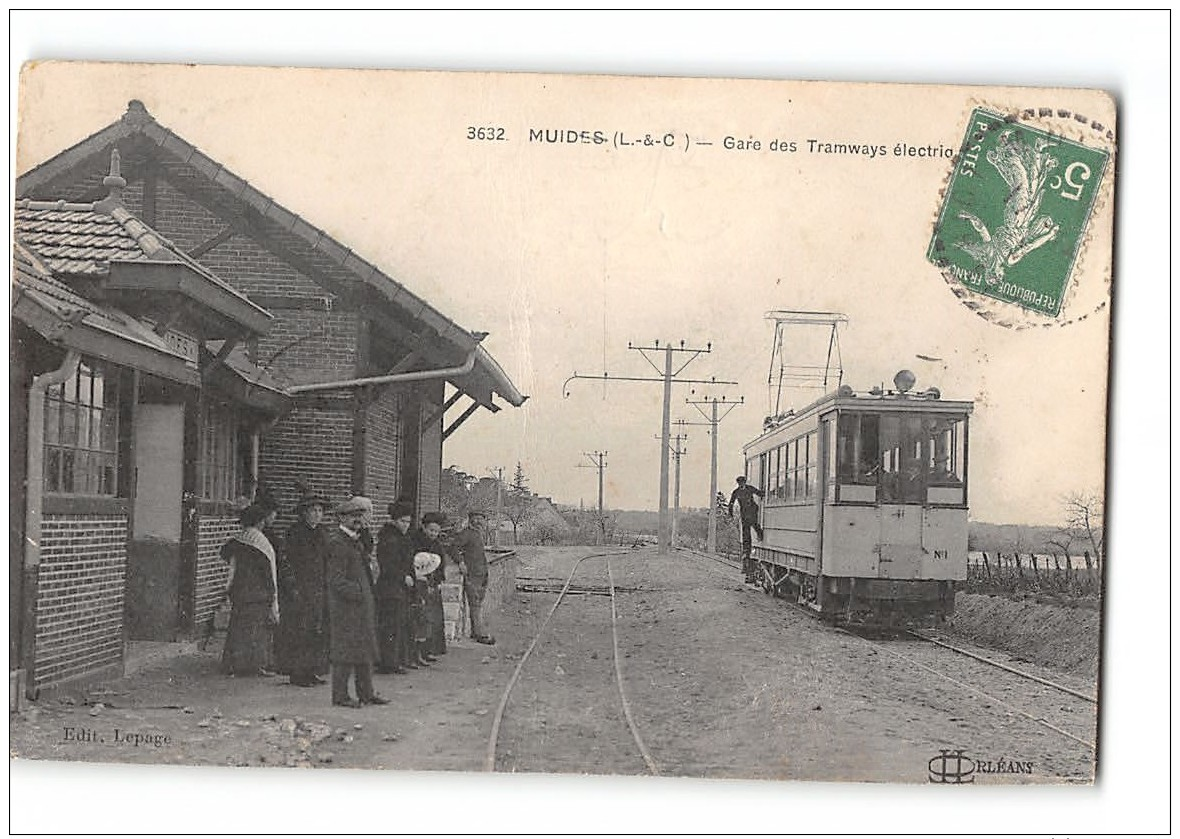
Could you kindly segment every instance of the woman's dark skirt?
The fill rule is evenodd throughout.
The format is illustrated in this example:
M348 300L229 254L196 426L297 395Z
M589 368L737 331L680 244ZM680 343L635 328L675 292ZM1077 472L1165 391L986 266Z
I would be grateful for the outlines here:
M391 670L403 667L412 662L411 653L411 646L413 638L409 598L404 594L381 597L377 602L377 625L379 648L379 668L385 670Z
M223 673L241 676L257 675L271 665L271 651L272 627L269 621L270 605L265 603L233 604L221 662L221 669Z

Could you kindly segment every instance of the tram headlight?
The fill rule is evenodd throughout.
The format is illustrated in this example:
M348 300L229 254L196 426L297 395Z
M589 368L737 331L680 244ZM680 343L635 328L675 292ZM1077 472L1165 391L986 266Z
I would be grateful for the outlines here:
M906 393L913 387L916 381L916 377L914 373L907 369L901 369L894 377L893 382L898 393Z

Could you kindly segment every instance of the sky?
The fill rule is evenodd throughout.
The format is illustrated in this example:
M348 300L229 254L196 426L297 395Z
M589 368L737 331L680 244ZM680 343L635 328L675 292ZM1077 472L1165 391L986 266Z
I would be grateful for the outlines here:
M972 515L989 521L1053 521L1055 494L1102 481L1101 402L1061 383L1095 378L1093 342L1105 345L1104 328L1092 326L1063 357L1047 336L999 336L957 316L958 301L929 287L924 233L882 234L899 216L853 226L866 200L856 191L819 192L803 207L796 190L770 197L758 187L775 176L746 162L700 172L709 189L671 161L619 174L629 190L599 216L606 173L586 172L587 156L504 161L504 152L455 155L448 131L426 118L400 134L380 130L413 121L398 108L364 98L322 101L306 86L275 108L258 101L257 88L236 82L179 97L153 88L146 72L117 84L55 87L22 154L31 162L47 157L118 118L130 97L142 98L158 120L386 268L466 327L491 331L487 346L530 399L526 410L476 414L448 446L447 459L473 472L522 460L537 489L570 500L594 495L593 471L573 469L583 449L608 448L617 506L654 505L659 404L651 385L601 387L586 381L563 401L560 383L575 370L646 371L646 364L625 349L627 340L712 340L717 351L688 370L738 379L749 406L730 414L721 436L726 487L743 442L760 428L771 334L761 315L775 307L843 306L851 321L841 340L849 383L876 383L917 353L946 360L948 370L912 368L947 394L977 400L972 440ZM16 125L18 62L34 57L239 64L447 69L1094 87L1115 91L1121 121L1114 375L1112 580L1120 579L1121 558L1136 559L1134 584L1112 586L1106 615L1113 654L1104 664L1104 779L1064 807L1036 793L948 805L912 790L882 789L869 808L845 808L844 828L875 832L884 824L929 831L966 823L1019 832L1158 832L1166 828L1166 751L1156 748L1169 693L1158 644L1141 645L1141 637L1165 637L1168 586L1142 587L1139 569L1167 562L1167 447L1161 440L1168 388L1168 180L1169 24L1164 16L1084 13L843 14L496 16L466 13L384 16L13 12L9 110ZM850 789L737 784L660 787L566 779L521 786L465 784L465 829L484 830L488 817L513 803L514 829L552 829L538 800L577 801L619 829L761 830L797 792L799 802L846 805ZM177 806L178 772L207 789L216 781L199 771L15 763L13 801L57 802L62 784L70 783L73 808L24 807L23 824L43 826L46 813L73 818L76 831L123 818L108 802L134 784L137 814ZM264 773L249 780L268 797L385 795L387 785L350 774L270 780ZM529 95L525 121L579 128L597 114L584 97L567 104ZM218 789L225 806L189 814L195 821L230 812L235 824L270 828L272 818L231 805L241 781ZM933 212L935 168L892 169L893 185L913 183ZM763 132L774 119L729 125L729 101L696 123L703 130ZM704 439L695 434L685 464L685 487L706 484ZM963 126L958 110L946 124L911 132L930 142L957 143ZM479 116L501 117L498 94L490 87L472 92ZM328 206L352 169L364 172L342 209ZM1009 359L1007 364L984 364L979 336ZM382 188L383 167L363 166L378 156L398 179ZM421 110L454 113L455 103L444 97ZM586 792L608 792L615 806L602 809ZM838 293L843 277L853 277L857 294ZM414 788L425 796L441 788L431 779ZM445 187L463 175L467 190Z
M266 193L373 261L466 328L490 332L485 345L529 400L523 409L478 414L447 442L443 460L476 475L520 462L533 490L565 503L594 502L596 477L582 453L607 450L606 506L653 509L658 505L660 383L563 383L576 372L640 377L656 372L627 342L712 348L685 368L680 378L734 380L735 386L677 385L671 420L701 420L688 398L745 399L719 430L719 488L726 492L744 469L741 445L757 435L769 410L767 383L773 327L764 316L771 309L835 311L849 316L839 340L846 381L859 391L890 380L900 368L914 368L920 387L938 386L946 398L973 401L971 503L976 520L1031 524L1056 522L1062 495L1103 485L1110 251L1109 178L1078 265L1078 298L1069 312L1045 327L1018 331L983 321L958 299L924 255L952 160L894 155L897 145L954 150L978 103L1011 109L1048 99L1113 124L1113 107L1101 93L1059 90L1032 96L1019 90L721 80L44 63L24 71L18 169L40 161L116 119L134 97L157 119ZM704 507L709 491L709 440L704 426L687 427L681 503ZM829 338L824 330L795 328L787 337L790 362L822 365ZM825 152L827 143L869 143L869 155ZM798 408L822 394L822 390L794 390L782 404ZM505 138L485 142L467 135L483 127Z

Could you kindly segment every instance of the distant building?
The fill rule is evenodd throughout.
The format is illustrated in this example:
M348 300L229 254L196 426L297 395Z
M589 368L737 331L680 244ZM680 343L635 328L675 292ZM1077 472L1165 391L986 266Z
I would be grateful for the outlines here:
M10 659L23 672L30 690L121 666L127 641L188 639L200 633L223 593L226 572L216 551L237 526L236 509L263 484L288 513L304 485L335 499L359 492L374 498L379 525L388 502L407 498L421 512L438 508L443 441L477 409L500 410L495 397L517 408L526 400L480 343L485 334L464 329L334 238L261 192L160 124L135 100L121 119L24 174L17 180L11 404Z

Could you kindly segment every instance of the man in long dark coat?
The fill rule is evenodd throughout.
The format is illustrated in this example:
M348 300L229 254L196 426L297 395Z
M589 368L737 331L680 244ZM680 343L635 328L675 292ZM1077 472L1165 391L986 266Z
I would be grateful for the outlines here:
M332 673L332 701L335 706L358 707L365 704L388 704L388 700L377 695L373 690L372 677L373 664L378 658L374 603L367 557L360 543L360 532L370 505L366 500L355 496L337 506L339 525L325 534L326 575L330 632L329 655ZM349 695L349 679L355 675L356 699Z
M417 667L417 654L411 655L413 644L409 610L414 588L413 545L408 534L412 523L413 506L405 502L395 502L388 506L390 521L378 533L377 554L379 574L375 589L379 654L378 673L405 673L407 667Z
M278 580L281 617L276 644L279 672L289 673L291 685L308 687L325 683L320 677L328 671L328 646L323 531L319 528L327 505L326 499L308 494L296 506L297 520L288 530L283 541L284 549L278 561Z

